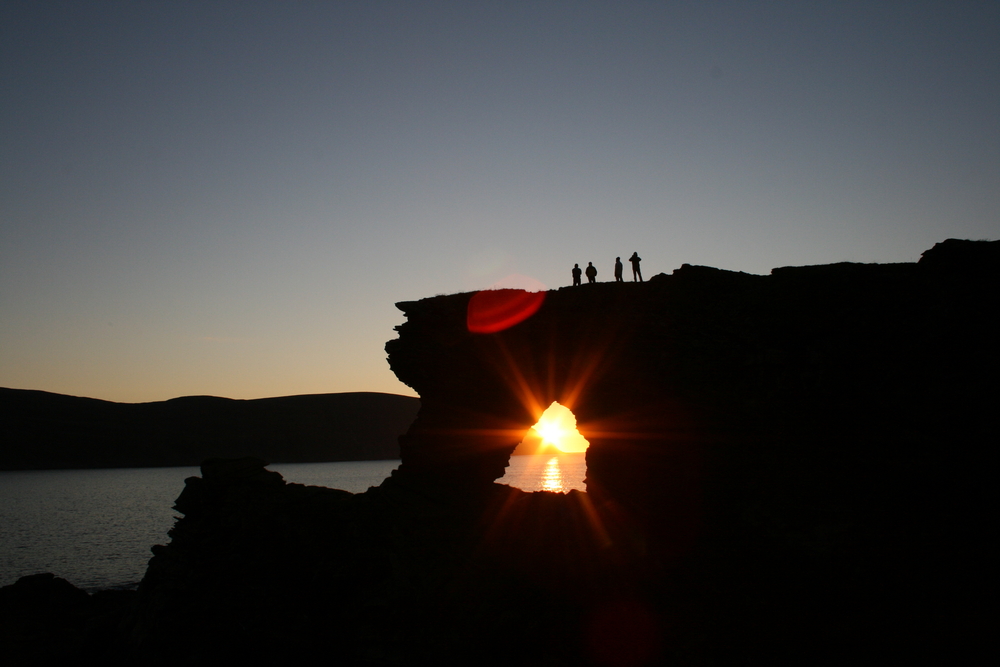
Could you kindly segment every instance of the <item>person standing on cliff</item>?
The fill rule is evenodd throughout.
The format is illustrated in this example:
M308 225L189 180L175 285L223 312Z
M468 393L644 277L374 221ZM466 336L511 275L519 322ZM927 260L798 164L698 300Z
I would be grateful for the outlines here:
M633 277L633 281L643 282L643 279L641 274L640 265L641 259L635 251L629 259L632 266Z
M620 259L620 257L616 257L614 269L614 274L615 282L623 282L623 265Z
M574 268L572 270L573 286L581 285L581 280L582 270L580 269L578 264L574 264Z
M596 283L597 268L593 266L592 262L588 262L588 266L586 270L586 274L589 283Z

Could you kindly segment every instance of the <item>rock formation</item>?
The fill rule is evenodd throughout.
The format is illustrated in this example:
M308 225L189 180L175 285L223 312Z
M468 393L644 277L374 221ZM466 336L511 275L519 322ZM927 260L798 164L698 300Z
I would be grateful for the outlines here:
M598 284L547 292L531 316L492 334L469 331L469 293L398 304L408 318L386 347L393 372L421 395L421 413L401 441L402 465L382 486L360 495L288 484L254 460L206 462L178 500L179 519L169 545L157 547L120 644L127 663L162 657L206 664L234 654L250 660L323 657L357 665L463 664L660 665L883 663L913 660L966 663L988 636L981 610L992 597L983 542L987 529L988 452L996 441L1000 243L949 240L926 252L917 264L787 267L762 277L689 265L641 284ZM587 494L524 493L495 483L510 454L538 413L554 399L572 408L589 442Z
M843 264L778 268L765 277L688 265L643 284L604 284L551 291L535 315L514 327L489 335L470 334L463 325L471 295L444 296L399 305L408 318L387 346L391 368L422 396L422 411L401 444L403 464L393 478L403 484L434 478L434 486L470 496L487 490L522 433L553 399L572 407L582 434L589 439L587 492L602 518L632 526L643 546L642 572L660 587L686 586L682 599L657 593L658 617L704 615L712 651L784 650L846 642L823 650L846 657L873 633L894 650L916 651L949 645L967 632L975 582L985 564L977 536L984 517L983 446L995 441L999 329L1000 243L949 240L924 253L919 264ZM942 621L943 608L967 610Z

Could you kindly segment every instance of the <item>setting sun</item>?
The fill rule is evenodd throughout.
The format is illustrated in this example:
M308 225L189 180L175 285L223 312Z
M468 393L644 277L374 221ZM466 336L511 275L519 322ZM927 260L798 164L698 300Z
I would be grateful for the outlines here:
M570 410L557 402L553 402L543 413L537 422L525 437L525 441L536 439L541 441L538 446L538 451L542 452L550 447L565 453L577 453L586 451L590 443L579 433L576 424L576 418Z

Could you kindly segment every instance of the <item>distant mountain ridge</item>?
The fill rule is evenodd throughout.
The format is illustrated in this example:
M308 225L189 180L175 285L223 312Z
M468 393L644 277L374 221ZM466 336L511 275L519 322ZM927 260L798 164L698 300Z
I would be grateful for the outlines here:
M418 398L374 392L319 394L243 400L204 396L187 396L159 402L129 404L29 390L0 388L0 470L183 466L199 465L206 458L254 456L271 463L314 462L390 459L399 457L398 439L414 420L421 404Z

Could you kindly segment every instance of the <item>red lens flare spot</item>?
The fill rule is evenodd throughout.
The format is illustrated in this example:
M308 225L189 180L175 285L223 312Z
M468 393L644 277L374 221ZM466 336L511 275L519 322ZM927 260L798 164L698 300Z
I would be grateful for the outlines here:
M480 291L473 295L468 304L467 317L467 327L470 332L487 334L505 330L527 319L539 310L545 298L545 292L528 292L521 290L502 289Z

